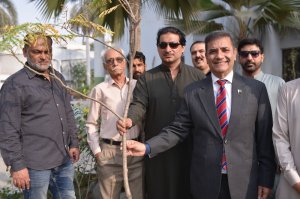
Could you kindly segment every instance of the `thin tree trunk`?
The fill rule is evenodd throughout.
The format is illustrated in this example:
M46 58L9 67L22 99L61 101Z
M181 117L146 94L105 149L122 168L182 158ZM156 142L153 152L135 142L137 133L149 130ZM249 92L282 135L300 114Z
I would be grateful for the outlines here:
M129 29L130 35L130 48L129 69L129 76L130 82L132 79L132 66L133 58L135 54L137 49L140 49L140 20L141 1L139 0L130 0L126 2L129 3L129 8L125 9L133 12L130 14L129 12L130 18L130 25ZM132 197L129 185L128 178L127 153L126 155L126 152L125 147L122 153L123 161L123 170L124 186L126 194L127 199L132 199ZM131 94L130 89L131 91L130 84L129 84L128 88L128 92L126 104L124 114L124 118L126 118L128 113L129 106L131 97ZM126 136L122 137L123 146L126 146Z
M90 44L88 36L86 39L86 82L87 86L90 86L91 84L91 73L90 58Z

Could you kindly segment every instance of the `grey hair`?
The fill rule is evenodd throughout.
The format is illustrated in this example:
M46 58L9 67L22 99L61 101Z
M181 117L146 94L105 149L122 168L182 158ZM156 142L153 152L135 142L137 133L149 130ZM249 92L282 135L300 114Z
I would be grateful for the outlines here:
M101 54L102 62L105 63L106 61L105 57L107 52L110 50L115 50L116 52L116 50L120 53L121 53L122 56L125 57L125 54L123 49L118 47L112 47L114 48L109 48L102 52Z
M209 42L213 41L217 39L224 38L224 37L229 38L231 43L234 48L235 46L234 39L232 37L228 32L222 31L216 31L212 32L206 36L205 41L205 48L208 49L207 47Z

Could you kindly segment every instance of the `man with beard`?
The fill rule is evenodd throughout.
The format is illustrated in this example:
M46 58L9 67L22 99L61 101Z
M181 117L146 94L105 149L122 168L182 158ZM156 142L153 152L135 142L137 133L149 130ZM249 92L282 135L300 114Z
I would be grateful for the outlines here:
M91 101L86 123L88 137L87 138L88 143L96 159L97 165L98 182L100 190L100 199L119 199L123 184L123 168L122 153L120 149L120 146L122 139L114 124L119 119L105 107L96 102ZM101 101L118 114L122 115L125 109L126 101L128 93L128 88L130 84L130 93L135 88L136 80L129 81L125 74L126 62L124 57L123 50L119 48L114 48L118 50L110 49L106 50L103 56L103 64L109 76L105 81L95 86L91 92L91 97L100 101ZM139 157L128 157L128 179L133 199L143 199L143 182L142 174L143 158ZM138 139L140 132L140 125L136 125L129 130L127 135L127 139Z
M76 136L77 130L73 111L71 107L69 94L63 87L59 81L50 77L50 72L53 73L64 82L63 76L52 68L51 64L52 54L52 38L42 33L33 33L27 35L24 40L25 44L23 50L23 55L27 58L26 67L25 67L9 77L5 82L1 89L0 100L0 143L1 153L5 163L10 169L13 183L17 188L22 189L25 199L47 199L47 195L48 187L54 199L64 198L75 199L75 194L73 182L74 172L74 168L72 164L78 161L79 155L78 141Z
M186 43L185 34L175 27L164 27L158 31L156 41L156 47L162 62L159 66L147 71L139 79L133 93L133 100L130 106L127 119L130 123L130 127L144 120L144 130L146 139L151 138L158 134L161 129L169 124L173 119L183 97L185 87L191 83L204 78L203 72L187 65L182 62L182 58L185 48ZM189 186L190 144L188 140L167 151L153 158L146 157L145 161L146 195L147 199L189 199Z
M264 49L261 43L258 39L254 38L247 38L240 41L238 47L239 63L241 64L243 71L243 75L246 76L253 78L264 83L267 89L267 90L271 105L273 118L274 118L277 101L277 97L279 88L284 84L284 80L280 77L269 74L265 74L262 70L261 67L264 60Z
M253 78L264 83L267 89L272 111L273 120L274 122L277 99L279 88L284 84L284 80L280 77L269 74L265 74L261 69L262 64L264 59L264 49L261 43L258 39L254 38L247 38L240 41L238 47L239 61L242 67L243 71L243 75ZM275 198L275 194L278 183L280 171L278 167L277 171L274 185L270 199Z
M190 51L192 60L194 67L195 67L201 70L206 76L208 75L210 71L209 66L207 63L205 55L205 42L203 41L197 41L193 42L190 48Z
M133 79L136 79L137 80L141 75L145 73L146 69L146 59L145 55L141 52L140 51L136 51L136 53L133 59ZM129 55L128 54L127 59L129 59ZM129 64L128 67L129 69Z

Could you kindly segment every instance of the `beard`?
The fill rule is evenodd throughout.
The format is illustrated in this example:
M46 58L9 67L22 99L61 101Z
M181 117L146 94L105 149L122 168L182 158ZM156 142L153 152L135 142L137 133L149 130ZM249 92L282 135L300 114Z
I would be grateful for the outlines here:
M136 80L143 74L141 73L134 73L133 75L133 79L137 79Z
M248 72L252 72L256 71L258 67L257 67L256 63L251 62L247 62L243 64L242 65L243 70L244 70Z
M28 59L27 62L30 67L35 70L42 73L48 70L51 65L50 63L46 68L38 64L35 64L31 62L32 61Z

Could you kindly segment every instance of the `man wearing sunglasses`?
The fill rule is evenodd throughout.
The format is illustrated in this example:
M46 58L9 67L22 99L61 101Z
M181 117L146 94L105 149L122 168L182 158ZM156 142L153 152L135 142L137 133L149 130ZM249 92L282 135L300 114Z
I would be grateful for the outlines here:
M156 43L157 49L162 62L159 66L147 71L139 79L133 94L133 101L130 106L127 120L130 122L130 126L134 125L141 121L145 118L145 125L144 130L146 140L158 134L161 129L169 124L174 118L176 112L183 97L184 88L191 83L204 78L204 74L199 70L191 66L185 65L182 61L182 57L185 49L186 41L184 33L175 27L166 27L158 30ZM167 151L153 158L145 158L146 168L145 172L146 182L146 191L147 199L189 199L189 171L189 156L188 147L189 143L188 140Z
M264 49L261 43L258 39L254 38L247 38L240 41L238 46L239 62L241 64L243 71L243 75L253 78L264 83L267 89L271 105L273 117L274 119L277 101L277 97L279 88L284 84L284 80L280 77L269 74L265 74L262 70L262 64L264 60Z
M120 151L121 137L115 126L115 124L118 119L114 114L98 103L91 101L88 115L86 123L88 139L87 140L90 147L96 159L97 167L98 180L100 191L100 198L104 199L108 198L113 199L119 199L123 184L123 169L122 152ZM127 97L129 83L132 92L136 84L136 80L129 81L125 74L126 63L122 49L116 48L119 52L113 49L106 50L102 58L104 67L110 76L103 82L94 87L91 92L91 97L104 103L118 114L121 115L123 114ZM128 157L128 178L133 199L143 199L143 189L142 172L143 158L134 158ZM128 131L127 139L137 139L139 137L140 129L140 125L136 125Z
M273 121L275 117L275 113L279 88L284 84L284 80L280 77L269 74L265 74L261 69L264 58L264 49L262 45L261 41L255 38L245 38L239 42L238 48L239 60L243 70L243 75L253 78L264 83L267 89L272 111ZM278 167L274 185L270 199L275 198L275 193L279 178L279 174L280 172Z

